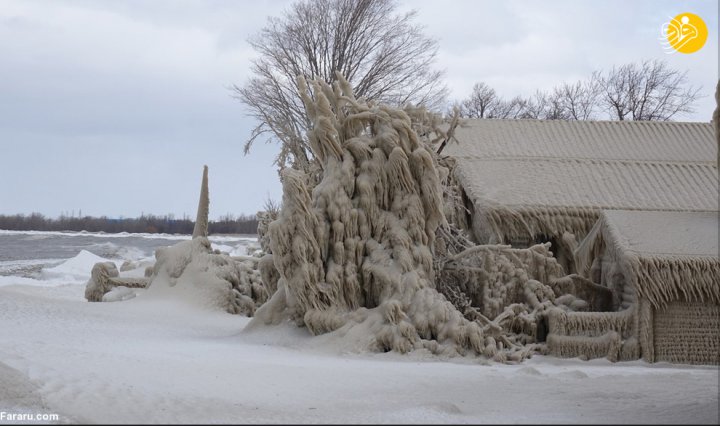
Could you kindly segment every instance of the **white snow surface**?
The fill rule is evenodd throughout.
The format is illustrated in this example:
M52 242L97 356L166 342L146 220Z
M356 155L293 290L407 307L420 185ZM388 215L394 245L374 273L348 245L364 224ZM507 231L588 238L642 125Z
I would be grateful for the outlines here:
M313 337L304 329L288 325L243 331L250 319L195 305L190 299L147 297L145 289L125 289L138 295L125 301L129 293L113 295L115 303L90 303L84 300L84 282L89 277L91 256L82 254L44 272L41 278L4 277L0 291L0 413L54 413L60 416L59 423L528 423L687 423L718 424L718 366L692 366L638 361L612 363L603 359L588 361L537 356L517 365L504 365L472 358L442 359L421 351L405 355L394 353L362 353L328 335Z

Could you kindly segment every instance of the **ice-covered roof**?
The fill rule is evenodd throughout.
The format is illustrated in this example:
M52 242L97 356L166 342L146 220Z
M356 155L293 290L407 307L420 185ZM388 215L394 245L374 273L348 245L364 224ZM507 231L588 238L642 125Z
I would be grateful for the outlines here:
M494 205L515 208L541 207L699 211L714 211L718 210L717 149L713 126L709 123L613 121L510 120L482 119L468 120L454 132L459 144L451 143L442 152L457 159L456 175L471 200L486 206Z
M718 212L637 211L611 210L602 212L599 219L575 251L575 258L580 272L587 276L594 259L603 255L603 262L617 262L640 297L646 298L656 307L660 307L673 300L699 301L720 304L720 260L718 256Z
M625 250L634 252L638 257L647 256L665 257L669 256L692 257L702 256L713 257L718 257L718 225L719 217L718 212L690 212L609 210L602 213L605 219L615 230L615 236L619 245Z

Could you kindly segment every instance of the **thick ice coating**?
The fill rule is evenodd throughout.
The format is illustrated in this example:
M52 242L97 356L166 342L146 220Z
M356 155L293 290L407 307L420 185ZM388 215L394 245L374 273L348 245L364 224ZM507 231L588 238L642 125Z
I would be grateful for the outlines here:
M269 225L273 263L263 262L260 267L276 267L278 274L277 293L258 310L250 330L260 323L275 324L287 319L307 328L314 334L333 332L366 341L369 350L406 352L424 347L434 353L453 354L474 353L497 358L523 359L530 351L504 339L497 322L469 320L435 288L434 244L439 226L446 225L439 171L434 153L418 139L410 118L404 111L355 99L348 83L340 75L332 87L322 82L312 82L312 94L303 79L299 81L308 114L314 125L308 136L314 154L322 168L322 180L311 191L308 177L301 171L288 169L282 173L283 203L278 219ZM552 295L552 289L526 276L519 285Z

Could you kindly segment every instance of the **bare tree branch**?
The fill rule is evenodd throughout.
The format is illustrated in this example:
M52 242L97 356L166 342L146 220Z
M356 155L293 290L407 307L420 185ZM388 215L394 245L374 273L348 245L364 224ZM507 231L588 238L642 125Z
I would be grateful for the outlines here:
M443 73L432 68L438 49L437 41L422 35L422 27L412 24L416 12L396 14L397 0L298 0L279 18L270 18L265 28L248 41L259 55L252 65L253 76L242 86L232 86L233 95L246 105L250 115L260 122L244 146L247 154L259 136L266 135L268 140L281 143L281 153L275 161L281 169L289 165L304 169L313 159L307 141L306 132L310 127L304 105L298 95L297 76L302 76L307 80L319 78L330 84L336 81L335 71L340 71L354 88L357 97L398 106L408 104L423 105L430 109L437 109L443 105L448 91L442 80Z
M483 82L479 82L474 85L470 97L465 100L461 103L461 116L468 118L491 118L496 112L500 100L497 95L496 91Z
M687 71L682 72L668 68L665 62L657 60L645 61L638 64L633 63L614 68L606 74L600 72L594 76L599 87L600 95L599 100L600 106L607 110L611 118L617 120L639 120L668 121L678 114L695 112L692 105L699 97L700 88L690 86L686 87L687 81Z
M679 114L694 112L693 104L699 97L700 88L687 86L687 71L682 72L668 68L667 63L657 60L647 60L640 63L631 63L616 67L607 73L596 71L586 81L578 81L573 84L563 83L549 92L537 91L529 98L516 97L507 101L498 96L494 89L483 83L476 83L469 97L459 103L463 117L472 118L516 118L578 120L589 120L598 119L597 113L602 110L606 111L610 120L644 120L667 121Z

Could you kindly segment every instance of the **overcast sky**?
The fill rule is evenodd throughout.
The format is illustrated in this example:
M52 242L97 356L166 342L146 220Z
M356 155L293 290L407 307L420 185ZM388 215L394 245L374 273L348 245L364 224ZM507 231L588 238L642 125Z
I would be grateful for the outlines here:
M254 214L268 197L281 200L281 188L273 162L278 147L258 142L248 157L241 150L254 124L238 101L232 98L228 86L246 82L253 52L245 40L263 27L268 16L279 16L291 1L187 0L92 0L0 0L0 214L39 212L52 217L72 212L95 216L134 217L144 213L195 217L203 163L209 166L211 219L227 214ZM588 1L413 0L400 2L401 10L416 9L427 34L440 40L437 68L444 69L452 100L467 96L475 82L484 81L504 97L532 94L536 89L549 89L562 82L584 79L594 71L643 59L664 58L673 69L687 70L690 83L703 89L694 114L676 118L681 121L709 121L715 105L713 95L718 76L718 1L674 1L642 0ZM705 19L710 33L706 44L698 53L666 55L658 40L662 23L682 12L692 12Z

